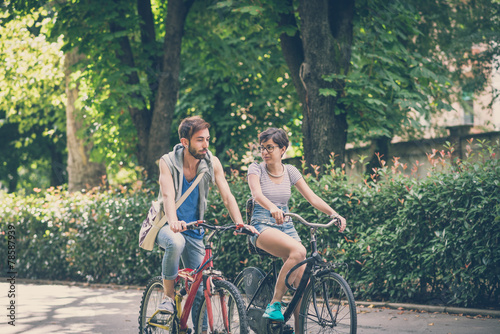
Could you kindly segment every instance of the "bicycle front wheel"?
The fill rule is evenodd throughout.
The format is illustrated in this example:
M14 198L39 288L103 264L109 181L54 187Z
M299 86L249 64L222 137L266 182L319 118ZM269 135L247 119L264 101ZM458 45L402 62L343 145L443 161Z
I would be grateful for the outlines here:
M200 334L205 330L210 334L226 334L233 333L248 334L248 327L244 302L236 287L230 282L222 280L213 280L213 286L207 288L212 290L212 294L208 302L204 297L199 309L198 313L198 318L195 325L195 333ZM203 318L207 314L208 318L208 329L203 328ZM211 312L207 312L208 307L207 302L211 304ZM212 321L212 327L209 325Z
M151 279L147 284L143 294L140 307L139 322L139 334L175 334L179 333L179 323L176 315L169 315L157 312L158 305L162 302L164 294L163 282L162 277L157 276Z
M299 324L304 333L341 333L356 334L357 328L357 318L355 301L351 290L344 278L332 271L328 270L320 273L310 282L305 291L301 306Z

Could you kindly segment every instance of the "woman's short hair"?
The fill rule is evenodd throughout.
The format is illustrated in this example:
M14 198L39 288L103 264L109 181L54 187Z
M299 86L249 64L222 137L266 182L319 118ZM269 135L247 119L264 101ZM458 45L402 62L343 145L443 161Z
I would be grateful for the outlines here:
M288 137L286 133L283 129L273 128L268 128L268 129L259 134L259 143L262 143L270 139L271 139L281 148L285 147L288 148L289 142L289 141Z
M200 130L210 128L210 124L208 123L199 116L194 116L183 119L178 129L179 139L185 138L189 140L191 139L192 135Z

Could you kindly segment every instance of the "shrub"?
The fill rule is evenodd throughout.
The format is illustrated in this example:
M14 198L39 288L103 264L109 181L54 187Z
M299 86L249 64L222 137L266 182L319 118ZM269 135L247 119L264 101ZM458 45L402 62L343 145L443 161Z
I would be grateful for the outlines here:
M83 194L77 193L69 194L66 190L50 188L46 191L24 197L11 194L1 194L2 200L0 207L1 227L4 232L8 225L14 225L16 233L16 248L17 262L16 269L20 277L43 279L53 279L125 284L143 283L150 277L159 273L161 257L159 250L144 252L137 247L138 225L151 198L148 190L132 191L124 188L120 191L94 191ZM4 274L7 270L3 260L1 269ZM6 243L6 238L1 238L2 244Z
M332 169L325 175L314 174L305 176L310 188L348 219L348 228L342 235L334 229L317 231L319 250L328 260L348 265L340 269L354 288L357 300L389 300L395 302L418 302L447 304L461 306L494 306L500 304L500 163L492 148L484 146L475 156L470 150L468 159L451 163L452 151L445 153L434 151L428 158L435 167L422 179L404 173L406 168L394 160L391 167L384 165L360 184L349 183L342 169ZM139 228L148 207L157 194L157 186L144 189L95 190L84 194L70 194L62 189L50 189L30 195L0 194L1 248L6 249L8 225L14 226L16 231L16 269L20 277L127 284L144 284L149 277L160 274L161 253L157 248L150 253L138 248L137 239ZM248 265L267 265L268 261L248 253L245 237L227 233L218 240L216 266L231 278ZM205 220L223 225L231 221L217 191L211 191ZM293 191L290 209L310 221L317 221L320 216L297 191ZM244 177L234 172L227 179L242 211L250 193ZM296 227L305 243L309 240L309 230L301 225ZM2 274L7 272L6 261L1 261ZM420 166L414 164L413 173Z

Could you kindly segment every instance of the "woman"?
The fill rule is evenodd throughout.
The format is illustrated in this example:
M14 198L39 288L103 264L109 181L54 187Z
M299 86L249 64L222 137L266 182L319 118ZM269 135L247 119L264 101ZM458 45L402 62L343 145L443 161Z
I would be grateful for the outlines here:
M295 186L310 204L322 212L340 220L339 231L344 231L347 221L342 217L310 189L297 168L282 163L282 158L289 144L288 136L284 130L275 128L270 128L259 135L260 149L263 160L260 164L255 162L250 165L248 171L248 181L255 203L251 223L261 234L251 238L253 244L271 254L282 259L284 263L279 273L273 297L263 316L271 320L285 321L281 310L281 302L286 289L285 278L291 268L306 258L306 251L292 222L284 219L284 212L288 212L288 202L291 195L291 186ZM304 265L291 274L289 281L297 287L304 270ZM295 328L298 328L298 308L294 311Z

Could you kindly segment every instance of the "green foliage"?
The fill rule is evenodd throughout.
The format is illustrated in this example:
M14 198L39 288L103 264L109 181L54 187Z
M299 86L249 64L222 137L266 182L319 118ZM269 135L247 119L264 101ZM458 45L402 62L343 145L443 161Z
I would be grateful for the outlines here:
M8 225L14 225L17 237L16 244L17 265L16 269L20 277L128 284L146 282L148 278L160 274L161 253L158 249L148 252L138 249L138 228L153 195L145 190L131 191L125 188L120 191L94 191L84 194L75 193L69 194L66 190L52 188L27 197L11 194L1 194L2 204L0 208L1 230L6 231ZM6 273L6 260L1 263L1 273ZM2 249L6 249L6 238L1 238Z
M350 73L346 76L327 76L326 80L345 80L346 84L345 91L339 102L347 112L350 125L349 142L355 142L378 137L392 138L396 135L406 138L413 138L422 132L425 125L422 120L430 121L430 116L450 109L448 96L452 94L450 73L445 64L422 54L415 42L420 35L419 22L427 13L418 13L411 2L394 0L396 1L364 1L358 2L353 46L352 65Z
M142 20L137 1L126 0L97 2L76 0L68 2L26 1L9 1L2 17L1 58L6 65L0 71L0 112L2 152L6 158L0 167L1 175L13 176L19 165L26 161L48 158L51 149L61 153L64 149L64 123L62 53L76 46L86 59L73 74L81 93L78 103L84 128L81 137L93 141L91 159L105 162L110 178L124 167L132 170L139 164L137 146L140 140L128 109L142 109L141 115L152 116L160 76L169 74L161 72L161 60L165 33L166 1L151 0L154 28L147 44L143 39ZM326 75L325 81L346 81L345 90L339 91L323 88L321 94L339 97L335 113L347 113L349 124L349 141L355 143L379 137L415 137L426 124L430 115L449 108L450 95L461 89L467 95L482 90L491 71L491 60L499 51L499 2L490 0L437 2L433 0L403 1L356 1L353 44L350 72L345 75ZM280 14L294 12L301 28L297 9L298 1L225 1L195 2L187 17L182 48L179 98L172 127L172 140L176 141L176 127L183 116L200 114L212 123L215 151L225 165L235 164L226 153L228 146L241 158L258 132L268 126L286 127L296 135L300 134L301 110L280 46L279 36L283 33L293 35L298 27L280 21ZM129 63L122 60L129 51L132 56ZM470 52L473 46L480 47L482 52ZM297 136L294 145L300 147L301 136ZM27 151L11 150L13 144ZM17 17L16 10L24 12ZM28 148L34 142L41 143Z
M332 169L328 175L305 175L312 190L348 219L348 228L342 235L333 230L318 230L318 249L327 260L348 264L338 270L347 276L358 300L388 300L394 302L411 302L434 303L474 307L499 305L500 297L500 175L499 144L489 146L479 142L480 151L469 151L469 159L451 161L451 151L428 154L433 167L427 177L421 179L405 174L406 170L396 159L390 167L385 165L360 184L349 183L342 168ZM16 228L17 271L21 277L133 284L143 284L149 277L160 274L161 251L147 252L138 248L137 239L140 224L157 190L153 191L144 189L98 190L84 194L69 194L61 189L52 189L29 196L0 194L0 229L5 232L10 224ZM248 265L266 266L268 262L248 253L245 237L227 233L216 242L216 266L231 278ZM222 225L232 222L215 188L210 194L206 220ZM291 200L291 211L299 213L309 221L327 222L295 190ZM227 179L241 209L250 194L245 177L235 172ZM298 230L305 244L309 239L309 230L300 225ZM0 239L0 246L5 249L6 235ZM1 272L6 273L6 262L2 262ZM418 166L412 167L412 175L416 174Z
M350 234L341 247L345 252L339 252L339 258L351 264L350 280L355 286L360 299L428 302L472 306L497 305L500 297L500 273L498 266L500 259L500 249L498 244L500 239L500 167L497 144L496 151L483 151L480 155L485 159L461 161L457 160L452 164L434 152L429 158L434 167L425 179L418 180L404 175L397 164L391 168L385 167L376 172L384 180L353 189L348 218L353 224ZM443 166L447 167L446 171L438 171Z
M280 50L277 33L272 33L261 24L259 18L236 12L229 12L225 9L208 7L202 3L196 3L191 10L192 20L188 21L183 39L182 69L181 76L181 94L176 111L176 120L191 115L200 114L213 125L211 129L216 154L224 165L230 165L231 154L226 153L229 146L237 156L243 156L249 149L248 144L255 141L258 133L270 126L281 127L285 126L297 136L296 144L301 142L300 127L293 122L299 118L301 108L296 99L293 84ZM211 34L205 33L208 25ZM233 165L242 163L232 160Z
M118 173L122 167L133 169L137 163L135 159L137 136L128 108L145 108L152 104L153 92L149 87L151 76L156 77L152 58L157 55L160 42L153 42L144 50L137 35L140 20L133 1L125 0L118 2L104 2L100 3L80 1L53 3L53 9L58 15L51 33L53 38L64 35L64 44L61 49L67 52L76 47L83 59L72 68L72 81L78 84L79 93L75 113L82 126L78 136L92 144L90 154L92 161L105 163L110 174ZM132 52L137 58L136 62L124 63L119 57L126 52ZM123 37L129 37L131 50L122 50ZM129 76L137 75L137 82L130 83Z
M62 177L58 180L50 179L51 167L62 173L63 153L66 147L65 97L64 88L63 53L61 52L62 38L52 41L47 38L52 19L51 14L44 10L38 10L24 16L10 15L8 11L0 13L0 62L4 65L0 66L0 153L2 157L0 164L0 180L11 192L26 185L45 187L62 184L65 178L61 173L57 174ZM33 171L30 167L37 165L36 173L43 175L33 182L29 177Z

